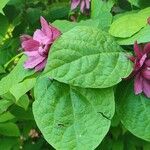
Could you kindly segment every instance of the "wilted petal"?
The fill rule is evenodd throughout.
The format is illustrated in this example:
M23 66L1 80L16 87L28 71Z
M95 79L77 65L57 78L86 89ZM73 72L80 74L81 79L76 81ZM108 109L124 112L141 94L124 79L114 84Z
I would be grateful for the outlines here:
M143 54L142 53L140 48L137 42L137 40L134 44L134 51L135 55L139 58L141 58Z
M145 79L143 81L143 91L145 95L149 98L150 98L150 81L149 81Z
M80 10L83 14L85 7L85 1L83 0L81 1Z
M36 71L40 71L44 69L46 65L47 61L47 59L45 59L45 60L36 66L35 69Z
M23 49L26 51L36 51L37 50L39 46L39 42L36 41L32 39L22 42L22 44L21 44Z
M21 36L20 37L20 41L23 42L31 39L33 38L29 35L23 35Z
M142 85L143 79L141 75L140 74L139 72L135 77L134 84L134 88L135 94L140 94L142 91L142 87L143 89Z
M36 55L38 56L30 57L28 58L24 65L25 68L27 69L31 69L35 67L39 64L45 60L45 57L44 57L40 55Z
M71 5L71 10L75 9L76 7L77 9L78 4L79 6L80 0L72 0Z
M147 54L150 53L150 43L149 43L145 45L144 48L143 52Z
M43 33L51 39L52 39L52 31L50 26L46 20L42 17L41 16L40 20L42 28L42 30L41 28L42 32L45 32Z

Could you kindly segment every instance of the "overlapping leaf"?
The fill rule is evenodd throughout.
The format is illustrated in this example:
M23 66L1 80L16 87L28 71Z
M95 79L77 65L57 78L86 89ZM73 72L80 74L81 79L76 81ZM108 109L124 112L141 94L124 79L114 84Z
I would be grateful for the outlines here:
M145 140L150 141L150 120L149 116L150 112L150 103L149 99L144 96L143 94L137 95L135 95L133 89L133 85L131 81L130 83L123 84L117 89L119 94L119 95L117 98L117 108L118 114L120 118L123 125L132 133L136 136Z
M45 138L54 148L59 149L66 150L70 149L79 150L77 149L84 150L92 150L96 148L102 140L108 131L110 126L111 119L114 113L114 101L113 90L112 88L104 89L87 89L77 88L64 84L60 83L56 81L52 81L48 78L41 78L37 83L35 87L35 101L33 105L33 110L34 116L38 126L42 132Z
M88 27L76 27L69 31L63 34L56 42L52 47L50 51L48 60L46 68L43 75L51 77L59 81L76 86L94 88L104 88L112 86L120 82L122 78L126 78L131 72L132 66L126 55L121 48L110 35L96 28Z
M142 28L146 26L148 17L149 17L150 11L150 7L147 8L142 10L138 12L134 12L130 14L126 14L115 20L112 24L109 31L110 34L116 37L125 38L130 37L134 34L136 33Z

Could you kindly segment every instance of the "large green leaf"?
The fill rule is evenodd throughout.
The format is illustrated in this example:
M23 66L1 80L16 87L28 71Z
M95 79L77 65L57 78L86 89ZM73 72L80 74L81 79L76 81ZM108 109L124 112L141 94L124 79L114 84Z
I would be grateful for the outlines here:
M132 133L136 136L145 140L150 141L150 116L149 118L150 110L150 100L143 95L144 94L136 95L135 95L133 90L133 86L132 82L124 84L126 83L120 85L117 90L119 94L119 95L117 98L117 111L123 125Z
M2 95L6 93L10 90L13 85L15 85L20 82L25 78L29 76L34 74L34 71L32 70L28 70L23 67L23 64L26 59L26 56L22 56L22 57L19 61L16 67L12 70L10 74L9 74L0 81L0 95Z
M130 45L134 44L135 40L136 41L139 43L145 43L150 41L150 33L149 35L150 31L150 27L148 24L147 26L143 28L137 33L132 36L133 37L127 38L118 38L117 41L120 45Z
M129 14L125 14L125 15L115 20L112 24L110 28L109 33L114 36L117 37L125 38L130 37L134 34L138 32L141 28L145 27L147 23L147 18L149 17L150 11L150 7L147 8L142 10L141 11Z
M38 126L43 134L45 138L54 148L64 150L72 150L70 149L79 150L92 150L96 148L102 140L108 131L111 123L111 119L114 113L114 101L113 90L112 88L104 89L85 89L72 87L68 85L60 83L56 81L52 81L48 78L41 78L37 83L35 87L35 101L33 105L33 110L34 116Z
M106 33L96 28L86 27L76 27L71 30L63 34L56 42L52 47L50 51L47 65L43 75L51 77L59 81L76 86L84 87L97 88L104 88L112 86L116 84L122 80L120 79L127 77L130 73L132 69L132 65L119 45L115 42L113 38Z

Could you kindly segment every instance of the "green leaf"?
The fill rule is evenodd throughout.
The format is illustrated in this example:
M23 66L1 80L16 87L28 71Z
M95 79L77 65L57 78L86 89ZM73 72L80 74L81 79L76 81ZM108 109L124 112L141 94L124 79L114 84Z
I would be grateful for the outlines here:
M149 115L150 113L150 103L149 99L144 96L143 94L137 95L134 94L133 88L133 84L130 80L130 83L126 83L122 84L118 87L118 94L119 94L117 98L117 111L122 123L130 132L136 136L145 140L150 141L150 119Z
M7 20L6 16L5 16L1 14L0 15L0 36L2 39L5 35L9 26L8 20ZM1 41L1 40L0 39L0 41Z
M0 101L0 114L6 111L8 108L10 106L14 103L8 100L2 99Z
M0 3L0 13L3 13L2 9L3 9L6 4L7 4L9 0L2 0Z
M150 33L149 35L150 31L150 27L148 24L147 26L143 28L137 33L133 35L133 36L129 38L124 38L126 39L122 38L117 39L118 44L123 45L130 45L134 44L135 40L136 41L139 43L145 43L150 41Z
M139 3L138 5L139 0L128 0L131 4L132 5L139 7Z
M26 94L22 96L15 102L16 104L17 105L25 109L26 111L29 105L29 98L27 94Z
M125 38L130 37L134 34L138 32L141 28L145 27L147 23L147 18L149 17L150 11L150 7L147 8L142 10L141 11L130 14L126 14L123 16L115 20L112 24L109 31L110 34L116 37Z
M91 150L96 148L100 143L108 131L110 126L111 120L113 116L114 112L114 101L113 90L112 88L104 89L86 89L71 87L68 85L60 83L56 81L52 81L48 78L43 78L37 81L35 88L35 101L33 104L33 113L38 126L43 134L46 140L56 149L69 150L67 149L82 150Z
M12 148L14 148L14 147L19 149L19 143L20 145L18 138L10 137L1 137L0 140L0 150L13 150L11 149L16 150Z
M20 133L19 129L16 124L12 123L8 123L10 122L6 123L0 123L0 134L2 135L9 136L13 136L17 137L21 134Z
M6 113L0 114L0 123L3 122L5 122L11 120L15 118L16 117L9 112L4 112Z
M132 5L142 8L149 7L150 5L150 1L148 0L128 0L131 4Z
M50 51L48 61L46 68L44 72L44 76L48 76L62 82L76 86L94 88L104 88L112 86L120 82L124 78L128 76L132 72L132 67L131 63L126 56L126 55L112 37L105 32L101 31L96 28L84 27L77 27L63 34L53 45Z
M30 76L34 74L34 71L32 70L28 70L23 67L23 64L26 59L26 56L22 56L17 65L11 72L10 74L9 74L0 81L0 95L2 95L8 92L11 88L12 87L20 82L25 78Z
M114 1L112 0L104 1L96 0L92 0L91 3L91 18L94 19L98 19L100 23L100 25L102 29L109 28L109 27L111 24L113 18L111 12L111 10L114 4Z
M10 88L10 93L14 96L16 100L19 100L21 96L22 96L26 93L33 88L36 80L36 78L28 78L30 79L25 79L23 82L19 83L18 83L14 85Z
M99 26L99 21L98 20L86 19L88 20L83 20L77 23L78 22L72 22L65 20L57 20L53 22L53 25L59 29L60 31L64 33L77 26L84 26L95 27L99 27L100 25Z
M10 62L10 58L11 59L17 54L17 50L19 46L19 40L14 38L9 38L11 39L5 40L4 44L0 47L0 65L4 66L9 60Z
M70 10L70 6L68 2L67 3L65 2L55 2L57 3L52 3L52 4L47 6L47 8L44 12L44 13L48 20L50 20L52 22L58 19L63 19L68 18L69 10Z

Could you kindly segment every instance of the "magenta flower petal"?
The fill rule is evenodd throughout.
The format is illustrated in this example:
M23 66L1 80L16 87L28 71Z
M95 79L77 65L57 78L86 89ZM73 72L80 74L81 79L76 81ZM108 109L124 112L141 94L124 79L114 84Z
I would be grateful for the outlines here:
M26 51L23 53L30 57L31 56L37 56L38 55L38 51Z
M145 45L144 48L143 52L147 54L150 53L150 43L149 43Z
M147 57L147 55L145 53L140 60L139 62L140 66L141 67L142 67Z
M91 8L90 7L90 1L89 0L85 0L86 8L87 9Z
M146 66L150 67L150 59L149 59L145 61Z
M85 1L83 0L81 1L80 10L83 14L85 7Z
M150 98L150 81L145 79L143 81L143 91L145 95L149 98Z
M26 69L31 69L35 67L39 64L43 62L45 59L46 58L39 55L36 56L30 57L29 57L25 63L24 66Z
M44 69L47 62L46 58L44 61L43 61L35 67L36 72L37 71L40 71Z
M52 39L52 35L53 35L51 28L47 21L42 17L40 19L41 24L42 28L43 29L41 29L43 33L51 39Z
M32 37L28 35L23 35L21 36L20 37L20 41L22 42L32 39Z
M55 41L61 34L61 32L57 29L55 27L51 26L53 35L53 41Z
M32 39L31 39L23 42L22 43L22 48L26 51L34 51L38 50L39 44L40 43Z
M134 86L135 95L136 94L140 94L142 91L142 84L143 80L139 72L135 77Z
M150 80L150 67L146 67L145 69L142 69L142 75L145 79Z
M38 29L34 32L33 39L31 36L25 35L24 35L20 37L22 44L21 43L22 47L25 51L24 53L28 56L28 58L24 65L25 68L27 69L31 69L35 68L36 72L37 71L44 69L48 55L48 53L53 42L60 36L61 32L59 30L52 26L48 24L48 23L42 16L40 20L41 22L41 26L42 26L41 30L39 29Z
M42 31L38 29L39 30L37 30L34 32L33 39L37 41L41 44L49 44L51 40L51 39L48 38Z
M134 47L135 56L132 56L128 58L134 63L134 69L129 77L131 76L135 76L134 84L134 88L135 94L139 94L143 92L147 97L150 97L150 43L149 43L145 45L144 46L143 50L138 46L137 42L135 42Z
M79 6L80 0L72 0L71 5L71 10L75 9L76 7L77 9L78 4Z

